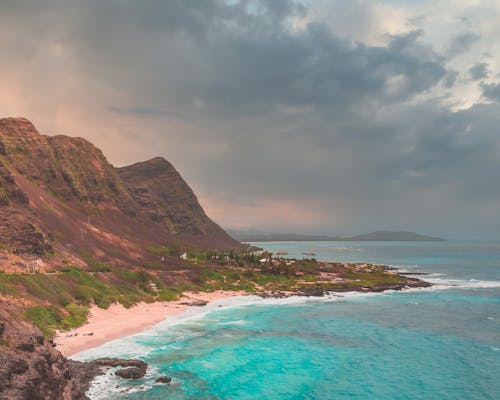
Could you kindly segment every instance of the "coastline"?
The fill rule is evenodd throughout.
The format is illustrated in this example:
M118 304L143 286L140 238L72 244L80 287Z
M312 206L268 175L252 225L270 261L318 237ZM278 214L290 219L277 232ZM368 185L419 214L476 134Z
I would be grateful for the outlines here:
M251 293L244 291L233 291L217 290L213 292L185 292L180 299L173 301L148 303L142 302L137 304L130 308L126 308L119 304L113 304L107 309L100 308L95 305L91 307L87 321L79 327L66 331L57 331L54 341L57 350L69 358L77 354L100 346L108 342L142 332L170 318L178 315L194 307L204 306L215 301L236 296L243 296L256 295L262 298L288 298L293 296L306 297L322 297L330 293L336 293L340 294L345 292L372 293L383 292L389 290L401 290L407 288L423 288L431 286L429 282L409 277L405 284L385 285L374 287L369 289L359 286L333 290L316 288L291 292L287 291L264 291L257 293Z
M94 305L90 310L87 321L79 327L64 332L58 331L54 339L56 349L66 357L70 358L76 354L102 345L108 342L145 331L168 318L181 313L192 307L198 307L214 301L236 296L248 295L248 292L228 291L219 290L210 293L202 292L197 293L186 292L182 298L174 301L149 303L141 302L128 309L119 304L113 304L107 309L103 309Z

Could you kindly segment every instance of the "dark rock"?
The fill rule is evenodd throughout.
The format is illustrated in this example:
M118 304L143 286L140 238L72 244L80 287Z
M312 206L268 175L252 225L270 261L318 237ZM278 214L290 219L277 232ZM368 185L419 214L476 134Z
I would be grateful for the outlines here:
M0 337L2 336L5 329L5 324L4 322L0 322Z
M155 383L159 383L170 384L172 382L172 378L164 376L160 377L155 380Z
M28 364L25 360L21 359L14 359L10 364L10 372L13 374L21 374L25 372L29 369L29 365Z
M202 300L195 300L191 301L188 301L179 303L182 305L193 306L204 306L208 304L208 301Z
M21 343L17 345L17 349L24 351L31 352L33 352L35 349L35 347L33 343L26 342L28 343Z
M136 367L131 367L127 368L121 369L115 372L115 376L116 375L122 378L129 379L138 379L143 377L146 373L146 369L144 369Z
M134 367L146 370L147 368L147 363L141 360L134 359L130 360L114 358L101 358L90 362L97 366L120 367Z
M309 289L305 289L301 291L302 292L298 294L302 296L313 297L320 297L324 296L327 291L327 290L319 288L313 288Z

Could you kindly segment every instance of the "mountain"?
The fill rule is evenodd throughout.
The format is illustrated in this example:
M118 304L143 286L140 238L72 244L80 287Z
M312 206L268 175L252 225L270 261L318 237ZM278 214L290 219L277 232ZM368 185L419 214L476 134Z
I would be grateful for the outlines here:
M269 233L253 230L246 231L228 230L232 236L243 242L260 242L283 241L445 241L441 238L422 235L416 233L403 231L377 231L365 234L358 235L350 237L345 237L322 235L313 235L290 233Z
M99 149L83 138L41 135L29 121L23 118L0 118L0 242L0 254L3 258L2 268L11 261L11 268L27 259L38 257L48 264L69 263L80 266L98 261L121 266L142 266L159 258L151 249L167 245L180 251L191 246L225 248L236 248L242 246L205 214L193 192L171 164L160 157L123 168L114 168ZM179 257L173 256L168 260L175 264Z
M125 167L115 169L128 191L139 207L139 212L162 225L173 234L183 235L187 238L203 238L213 245L224 248L228 243L234 245L233 240L226 232L209 218L205 213L192 190L171 163L159 156L148 161L138 163Z

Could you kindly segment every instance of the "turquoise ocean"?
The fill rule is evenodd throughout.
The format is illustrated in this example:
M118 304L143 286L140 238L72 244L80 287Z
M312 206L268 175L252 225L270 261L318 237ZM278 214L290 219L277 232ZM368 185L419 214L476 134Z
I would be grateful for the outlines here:
M423 278L435 284L432 288L377 294L344 293L320 298L261 299L251 296L222 300L169 319L143 333L110 342L98 348L78 354L75 358L85 360L104 356L141 358L151 366L145 378L136 382L127 382L108 374L96 379L89 392L91 399L197 399L201 400L244 399L378 399L383 400L410 399L433 400L500 399L500 242L448 241L444 242L302 242L253 243L270 251L287 250L290 257L304 257L303 252L314 252L319 260L381 263L397 267L403 271L428 273ZM162 375L172 377L180 386L171 387L155 384L153 380Z

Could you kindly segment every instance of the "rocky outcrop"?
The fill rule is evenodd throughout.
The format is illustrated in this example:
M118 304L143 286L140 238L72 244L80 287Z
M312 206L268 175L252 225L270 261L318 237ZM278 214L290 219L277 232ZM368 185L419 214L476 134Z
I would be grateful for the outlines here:
M164 376L160 377L155 380L155 383L159 383L166 384L168 385L172 383L172 378Z
M106 372L109 368L124 367L115 374L124 378L135 379L143 377L147 370L147 364L141 360L126 360L114 358L107 358L99 359L89 362L80 362L66 359L53 347L51 341L46 341L39 330L18 318L23 309L12 301L0 299L0 400L84 400L88 399L85 394L94 378Z
M82 385L80 380L75 375L75 366L44 340L39 330L18 319L18 314L22 311L16 304L0 299L0 324L2 328L0 336L0 400L73 400L86 399L85 392L88 387L88 382Z
M199 307L204 306L208 304L208 301L203 300L199 299L201 300L197 300L187 301L179 303L181 305L191 306L195 306Z
M121 369L115 372L115 375L125 379L138 379L144 377L146 373L146 371L147 370L136 367L131 367L127 368Z
M146 371L148 365L144 361L140 360L130 359L106 358L100 358L91 362L97 366L112 367L137 368Z

